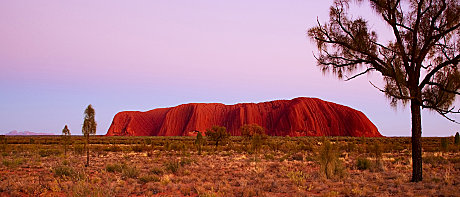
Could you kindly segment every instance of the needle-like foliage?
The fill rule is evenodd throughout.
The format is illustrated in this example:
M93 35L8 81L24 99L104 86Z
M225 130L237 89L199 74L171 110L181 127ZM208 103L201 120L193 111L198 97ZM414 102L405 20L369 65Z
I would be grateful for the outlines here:
M308 35L317 46L318 52L315 56L323 72L331 72L346 80L350 80L367 73L378 72L383 76L385 86L380 88L372 84L388 97L392 106L397 106L398 102L404 105L410 103L412 118L412 141L413 173L412 181L422 181L421 135L421 109L427 109L435 111L451 121L457 121L448 114L460 113L459 109L452 106L456 98L460 93L460 71L458 64L460 57L460 4L458 0L367 0L371 8L391 30L394 39L386 43L379 42L377 31L372 29L367 20L362 17L352 18L350 12L350 4L354 2L361 3L366 1L336 0L330 8L328 23L321 24L318 20L318 25L308 30Z

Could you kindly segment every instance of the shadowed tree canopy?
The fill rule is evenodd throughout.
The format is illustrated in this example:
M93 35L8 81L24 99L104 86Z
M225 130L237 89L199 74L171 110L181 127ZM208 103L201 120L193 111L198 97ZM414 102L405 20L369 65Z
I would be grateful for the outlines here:
M420 110L424 108L435 111L453 122L457 121L448 115L452 113L460 113L460 110L453 105L460 88L460 71L458 67L460 46L459 34L460 4L458 0L367 0L371 8L390 29L394 39L385 43L379 41L377 32L373 30L366 19L362 17L353 18L349 15L351 0L335 0L330 9L328 22L322 25L318 20L318 25L308 30L308 35L317 46L318 52L315 56L318 64L324 72L331 72L342 78L349 80L364 74L375 71L381 74L385 83L384 87L376 87L390 99L392 107L400 103L404 105L410 103L412 119L412 132L413 182L422 180L421 139L421 115ZM352 2L363 3L365 0L358 0Z

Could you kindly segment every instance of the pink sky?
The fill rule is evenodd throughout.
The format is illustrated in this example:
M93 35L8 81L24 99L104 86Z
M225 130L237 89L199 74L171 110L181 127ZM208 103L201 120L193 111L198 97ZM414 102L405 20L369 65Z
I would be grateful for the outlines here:
M242 102L257 102L280 99L290 99L301 96L315 97L349 106L364 112L379 129L383 135L410 135L410 113L406 107L391 108L384 96L369 84L369 79L380 85L381 81L377 74L373 77L367 76L348 82L339 81L331 75L322 75L313 57L314 46L306 36L307 29L315 25L317 16L323 22L328 19L328 9L332 1L305 1L301 0L285 1L217 1L213 0L181 1L25 1L0 1L0 71L0 134L15 130L45 131L59 133L67 123L74 134L80 134L84 108L91 103L95 108L99 125L97 134L105 134L115 113L125 110L146 110L192 102L217 102L231 104ZM431 112L423 112L423 136L449 136L460 130L460 126L446 120ZM375 24L382 38L390 38L385 27ZM371 19L376 17L368 9L358 11Z

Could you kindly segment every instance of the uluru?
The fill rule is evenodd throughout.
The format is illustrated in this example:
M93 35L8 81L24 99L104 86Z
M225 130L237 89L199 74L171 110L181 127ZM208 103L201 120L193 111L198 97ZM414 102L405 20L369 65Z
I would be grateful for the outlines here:
M205 131L214 125L225 126L232 136L237 136L241 135L240 129L242 125L255 123L263 127L267 135L274 136L355 136L378 137L382 136L374 124L361 112L346 106L341 105L315 98L309 98L301 97L290 100L280 100L258 103L241 103L232 105L228 105L217 103L197 103L183 104L175 107L154 109L146 112L132 111L124 111L116 114L106 135L109 136L186 136L195 135L194 131Z

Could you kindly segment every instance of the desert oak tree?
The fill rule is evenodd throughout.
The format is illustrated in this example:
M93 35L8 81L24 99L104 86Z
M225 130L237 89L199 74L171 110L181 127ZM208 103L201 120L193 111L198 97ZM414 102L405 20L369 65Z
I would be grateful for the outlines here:
M91 104L85 109L84 115L85 113L84 122L82 128L82 132L86 138L86 142L85 144L87 155L87 161L86 166L89 166L89 137L90 135L94 135L96 132L97 122L96 124L95 117L95 111Z
M66 156L67 154L67 149L69 144L70 138L70 134L71 136L70 130L69 130L67 125L66 124L62 131L62 139L64 144L65 154Z
M435 111L453 122L457 121L447 115L451 113L460 113L460 110L453 105L460 88L460 71L458 67L460 46L459 34L460 4L458 0L371 0L367 1L374 12L391 31L393 38L390 42L384 43L378 40L377 34L363 17L352 18L349 13L351 2L363 3L364 0L351 1L347 0L335 0L329 11L329 21L323 24L318 21L316 26L308 29L308 35L316 45L318 52L315 57L323 72L332 72L339 78L349 80L364 74L372 72L379 72L383 77L385 87L378 87L371 83L375 87L385 94L393 107L400 103L405 105L410 103L412 127L412 156L413 166L412 181L417 182L422 180L421 117L421 109L427 109Z

